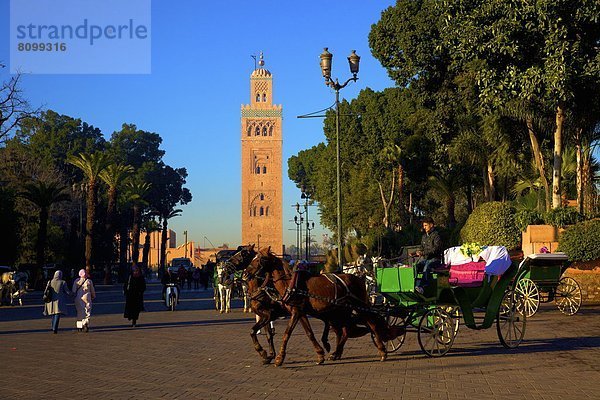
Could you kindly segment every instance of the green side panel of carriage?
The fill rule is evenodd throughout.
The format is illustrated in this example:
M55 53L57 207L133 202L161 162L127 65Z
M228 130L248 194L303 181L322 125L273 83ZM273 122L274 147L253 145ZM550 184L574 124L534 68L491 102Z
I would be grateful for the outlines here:
M377 288L379 293L387 293L410 292L414 291L415 276L413 267L391 267L389 268L377 268L376 270Z
M524 275L523 277L530 279L536 283L536 284L544 286L544 284L552 284L556 285L560 279L564 268L560 265L538 265L534 266L531 266Z

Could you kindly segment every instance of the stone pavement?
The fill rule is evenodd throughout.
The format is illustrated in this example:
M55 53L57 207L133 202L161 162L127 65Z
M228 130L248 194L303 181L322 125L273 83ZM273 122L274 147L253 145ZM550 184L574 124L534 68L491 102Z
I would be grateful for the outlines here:
M419 349L415 334L409 334L404 346L384 363L377 361L377 352L369 337L348 340L343 360L314 365L315 355L301 328L297 329L289 345L287 359L283 367L263 366L251 343L249 332L254 318L241 312L239 300L231 314L221 316L213 310L212 291L184 291L179 309L174 312L166 311L160 300L160 285L149 285L146 304L147 312L142 314L137 328L132 329L122 317L123 302L120 286L98 286L91 331L87 334L74 332L74 312L61 320L59 335L51 335L49 318L41 317L41 293L30 293L23 307L0 307L0 361L3 384L0 393L2 399L256 399L592 399L600 399L600 306L585 306L576 316L566 317L551 305L544 305L539 313L528 321L526 339L517 350L509 351L500 346L494 327L484 331L472 331L462 326L451 352L436 360L424 356ZM276 321L276 346L280 343L286 320ZM322 323L311 319L314 330L320 335Z

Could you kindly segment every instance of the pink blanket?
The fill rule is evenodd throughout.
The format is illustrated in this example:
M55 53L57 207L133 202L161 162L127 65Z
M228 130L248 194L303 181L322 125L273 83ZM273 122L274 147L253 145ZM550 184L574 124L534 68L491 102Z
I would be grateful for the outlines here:
M481 286L483 282L486 263L487 262L484 261L480 262L471 262L459 265L452 265L450 268L450 272L449 283L452 285L464 287L474 287Z

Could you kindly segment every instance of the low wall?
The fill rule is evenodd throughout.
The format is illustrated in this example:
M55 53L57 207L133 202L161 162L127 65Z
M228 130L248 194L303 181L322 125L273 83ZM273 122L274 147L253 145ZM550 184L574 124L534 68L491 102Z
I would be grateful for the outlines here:
M600 303L600 269L598 268L591 270L581 270L572 268L568 268L563 276L568 276L576 280L582 289L582 297L584 303Z

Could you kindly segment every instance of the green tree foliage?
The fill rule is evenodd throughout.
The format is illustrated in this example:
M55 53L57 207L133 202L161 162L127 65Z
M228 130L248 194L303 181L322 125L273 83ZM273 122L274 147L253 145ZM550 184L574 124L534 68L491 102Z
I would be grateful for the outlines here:
M547 0L532 2L505 2L494 0L448 0L440 3L440 15L444 15L445 25L442 35L446 44L453 49L452 55L455 68L462 68L473 60L481 61L476 72L476 77L481 99L487 107L498 108L513 101L526 99L531 104L542 102L547 109L553 110L555 118L553 172L552 207L561 206L561 167L564 132L568 125L575 129L580 128L582 124L570 115L578 104L580 115L589 115L585 108L595 108L596 100L585 101L581 96L585 89L598 88L600 83L600 49L597 44L600 39L600 8L595 1Z
M41 113L39 117L27 118L20 124L16 136L7 143L7 149L19 147L19 151L26 152L31 159L36 159L66 174L68 179L78 180L82 178L82 172L66 161L68 157L82 153L92 153L103 150L106 143L100 130L79 119L59 114L50 109Z
M488 202L477 207L469 217L466 222L460 233L461 239L463 243L477 242L481 244L490 245L497 245L504 246L510 249L518 248L520 244L520 230L517 226L514 215L516 210L507 203L497 202Z
M410 126L402 122L412 104L412 100L404 89L392 88L381 92L375 92L369 89L363 90L356 99L349 103L344 101L340 105L341 114L340 129L342 172L343 226L360 237L380 224L391 226L398 223L409 208L408 194L420 190L419 184L425 181L429 160L428 149L429 141L412 130ZM335 122L335 113L329 111L323 125L327 141L293 156L288 161L288 176L300 187L312 188L314 192L312 197L318 204L323 224L335 231L337 205L336 201Z
M576 224L568 228L560 235L559 242L559 250L565 252L571 261L587 261L600 259L600 220L591 220Z
M27 183L23 185L23 190L19 195L33 204L39 209L39 223L36 244L36 262L38 269L38 275L41 275L41 269L46 261L45 256L46 252L48 224L48 220L52 206L57 203L70 200L70 196L65 190L65 186L60 182L55 181L51 182L46 182L38 180Z

